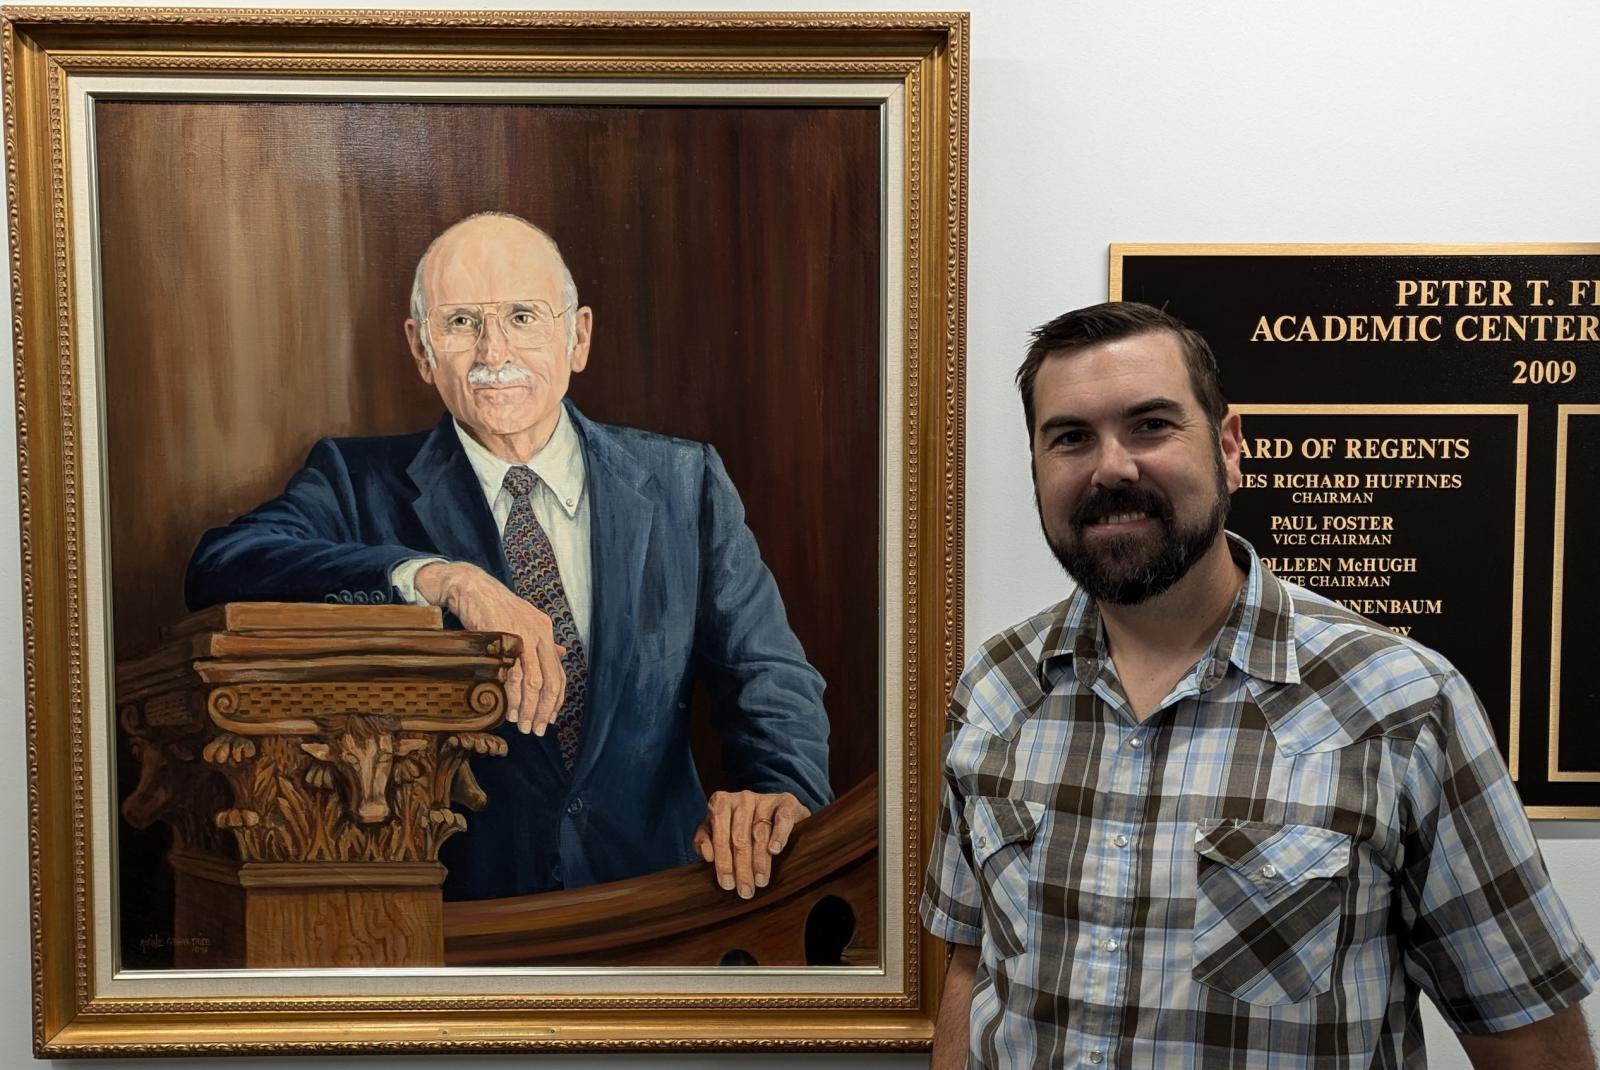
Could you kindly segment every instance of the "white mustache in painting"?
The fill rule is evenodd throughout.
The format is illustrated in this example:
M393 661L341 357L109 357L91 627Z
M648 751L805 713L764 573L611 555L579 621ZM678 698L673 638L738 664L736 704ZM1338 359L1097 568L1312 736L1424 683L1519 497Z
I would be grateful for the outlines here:
M532 374L525 368L507 364L496 369L480 364L475 364L469 370L467 377L469 384L477 386L504 386L525 381L532 378Z

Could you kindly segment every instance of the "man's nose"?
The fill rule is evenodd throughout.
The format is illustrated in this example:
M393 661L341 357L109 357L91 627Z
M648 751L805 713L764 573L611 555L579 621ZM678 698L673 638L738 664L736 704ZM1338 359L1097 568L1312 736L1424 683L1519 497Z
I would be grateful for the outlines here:
M1112 486L1120 484L1137 482L1139 478L1139 468L1133 456L1119 438L1109 436L1101 439L1094 475L1094 483L1099 486Z
M503 363L509 359L511 352L508 334L497 313L489 313L485 316L480 332L478 343L479 352L485 363Z

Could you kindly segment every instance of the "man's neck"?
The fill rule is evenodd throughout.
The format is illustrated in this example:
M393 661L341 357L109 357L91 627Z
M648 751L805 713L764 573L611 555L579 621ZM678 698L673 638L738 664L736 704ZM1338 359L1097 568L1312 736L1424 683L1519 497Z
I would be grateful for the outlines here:
M1161 594L1134 605L1119 605L1097 602L1111 656L1136 715L1142 721L1212 643L1226 621L1246 575L1232 559L1225 535L1219 535L1217 542L1178 583Z

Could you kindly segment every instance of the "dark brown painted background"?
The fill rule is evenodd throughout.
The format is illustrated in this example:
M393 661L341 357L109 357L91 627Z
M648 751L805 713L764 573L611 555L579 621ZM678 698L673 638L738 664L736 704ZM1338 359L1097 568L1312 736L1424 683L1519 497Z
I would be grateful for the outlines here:
M842 792L878 765L878 640L880 156L878 110L858 107L672 107L366 103L101 102L96 106L115 651L120 660L150 650L161 627L183 616L182 570L199 533L278 493L318 436L407 432L433 425L443 407L410 363L402 328L415 261L435 234L472 211L513 211L544 227L559 243L596 325L589 368L573 381L572 396L588 416L711 442L721 452L802 643L827 682L834 786ZM696 740L711 787L720 765L702 712Z

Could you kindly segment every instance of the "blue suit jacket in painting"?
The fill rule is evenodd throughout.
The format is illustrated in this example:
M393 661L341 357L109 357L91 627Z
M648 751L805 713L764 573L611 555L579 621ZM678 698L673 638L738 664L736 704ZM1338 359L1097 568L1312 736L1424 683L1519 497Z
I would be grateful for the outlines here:
M696 679L710 694L729 779L741 789L791 792L813 812L830 801L823 685L790 628L775 582L760 557L737 493L711 446L587 420L568 402L568 411L583 444L592 522L593 606L588 703L576 766L569 775L560 759L554 731L541 739L501 726L509 757L475 760L472 768L490 801L442 849L448 899L494 898L627 878L694 860L690 836L705 814L705 796L690 751L689 702ZM388 580L395 564L423 554L474 563L511 586L497 526L448 415L433 430L406 436L320 440L281 496L203 536L189 564L185 593L191 609L228 601L384 601L397 597Z

